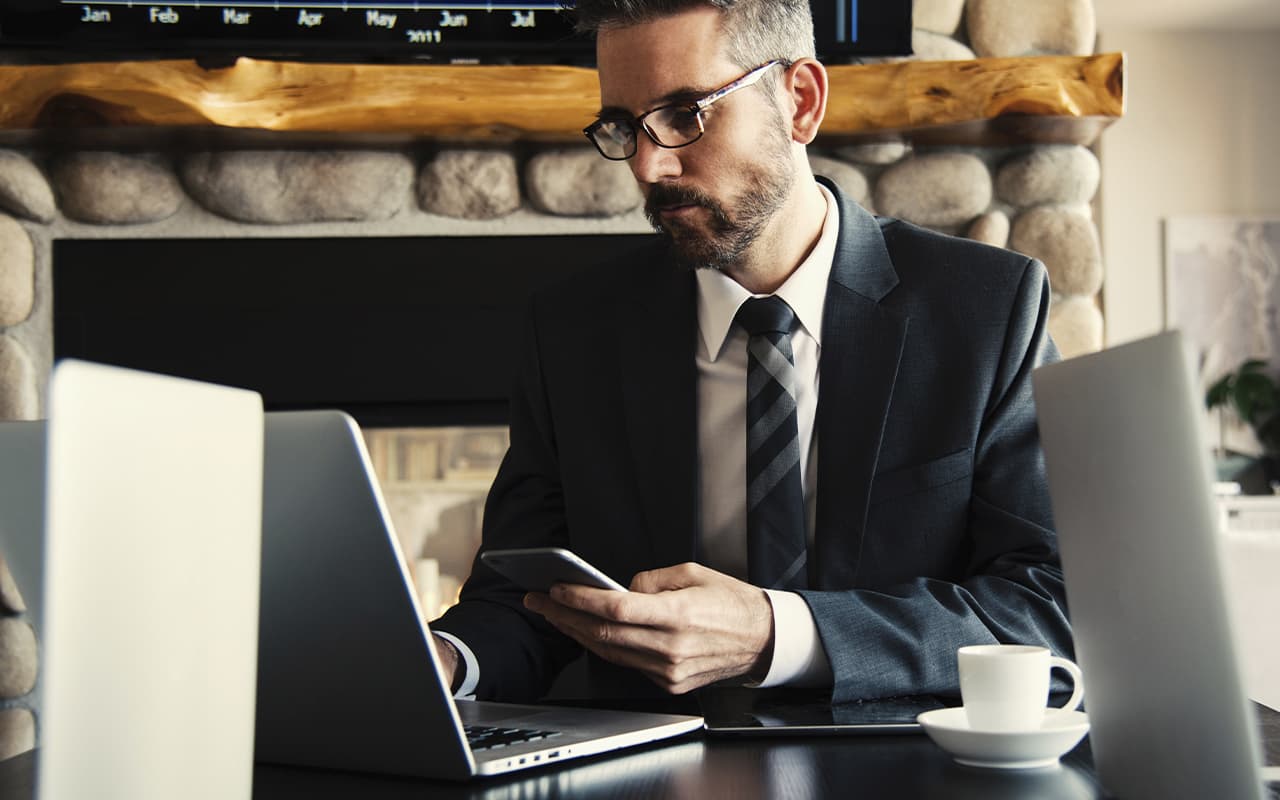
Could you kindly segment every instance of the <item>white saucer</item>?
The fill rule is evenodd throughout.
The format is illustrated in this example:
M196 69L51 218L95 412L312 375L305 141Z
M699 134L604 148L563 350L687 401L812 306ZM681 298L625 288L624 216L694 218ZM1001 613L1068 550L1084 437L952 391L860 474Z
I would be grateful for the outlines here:
M1057 765L1059 757L1073 749L1090 729L1085 712L1047 708L1042 728L1032 730L1011 732L974 730L970 728L966 714L962 707L932 710L918 715L917 720L930 738L962 764L978 767L1012 769L1042 768Z

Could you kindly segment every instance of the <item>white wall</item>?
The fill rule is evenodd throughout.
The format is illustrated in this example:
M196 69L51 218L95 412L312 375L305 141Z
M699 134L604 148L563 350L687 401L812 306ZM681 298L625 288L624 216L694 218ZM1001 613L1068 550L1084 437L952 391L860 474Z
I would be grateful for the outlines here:
M1160 331L1163 324L1162 219L1174 215L1200 213L1280 216L1280 28L1251 32L1101 30L1099 50L1127 52L1127 114L1104 132L1099 143L1102 161L1101 228L1107 273L1104 294L1107 345L1117 344Z

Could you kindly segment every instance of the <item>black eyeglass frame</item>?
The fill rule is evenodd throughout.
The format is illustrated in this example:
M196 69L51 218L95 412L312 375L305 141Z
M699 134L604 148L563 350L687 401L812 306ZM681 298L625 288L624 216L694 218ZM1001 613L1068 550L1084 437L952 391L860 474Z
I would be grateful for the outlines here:
M638 149L639 130L643 130L646 136L658 146L668 149L676 149L688 146L701 139L705 132L705 119L702 113L714 103L739 90L753 85L759 81L768 69L780 64L789 69L791 62L781 59L774 59L751 70L742 76L712 91L691 103L672 103L653 108L636 117L611 116L600 118L582 131L604 158L615 161L625 161L634 156ZM645 120L650 115L673 108L685 109L693 114L698 126L698 134L688 141L677 144L663 143ZM596 138L596 133L606 124L623 123L629 124L632 130L629 152L621 156L609 156Z

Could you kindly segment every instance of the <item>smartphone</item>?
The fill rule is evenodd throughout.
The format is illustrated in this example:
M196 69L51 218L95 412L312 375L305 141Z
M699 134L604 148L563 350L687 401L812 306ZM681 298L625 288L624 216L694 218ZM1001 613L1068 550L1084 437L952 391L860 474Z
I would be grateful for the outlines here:
M554 582L562 582L620 591L628 591L624 587L577 555L566 549L554 547L491 550L481 553L481 559L485 564L528 591L547 592Z

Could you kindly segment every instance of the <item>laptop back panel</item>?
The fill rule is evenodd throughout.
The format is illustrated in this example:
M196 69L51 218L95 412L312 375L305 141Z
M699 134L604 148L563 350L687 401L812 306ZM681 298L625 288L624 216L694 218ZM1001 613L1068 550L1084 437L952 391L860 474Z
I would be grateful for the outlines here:
M267 415L262 607L257 718L257 756L260 761L453 779L511 771L649 742L700 728L700 717L452 700L414 594L409 574L356 425L341 412L274 412ZM474 750L468 745L463 724L537 732L537 738L496 748Z
M399 549L354 423L337 411L267 413L256 754L260 761L386 773L453 778L468 778L475 770L454 706L440 680L435 658Z
M1210 468L1199 431L1198 392L1178 333L1174 332L1041 368L1034 375L1035 394L1078 658L1084 672L1093 756L1104 787L1125 798L1262 797L1255 724L1236 665L1235 648L1221 573L1216 511L1212 501Z
M247 798L251 795L262 481L262 411L260 397L252 392L80 362L62 362L51 378L46 521L42 743L38 755L39 796L44 800L76 799Z

